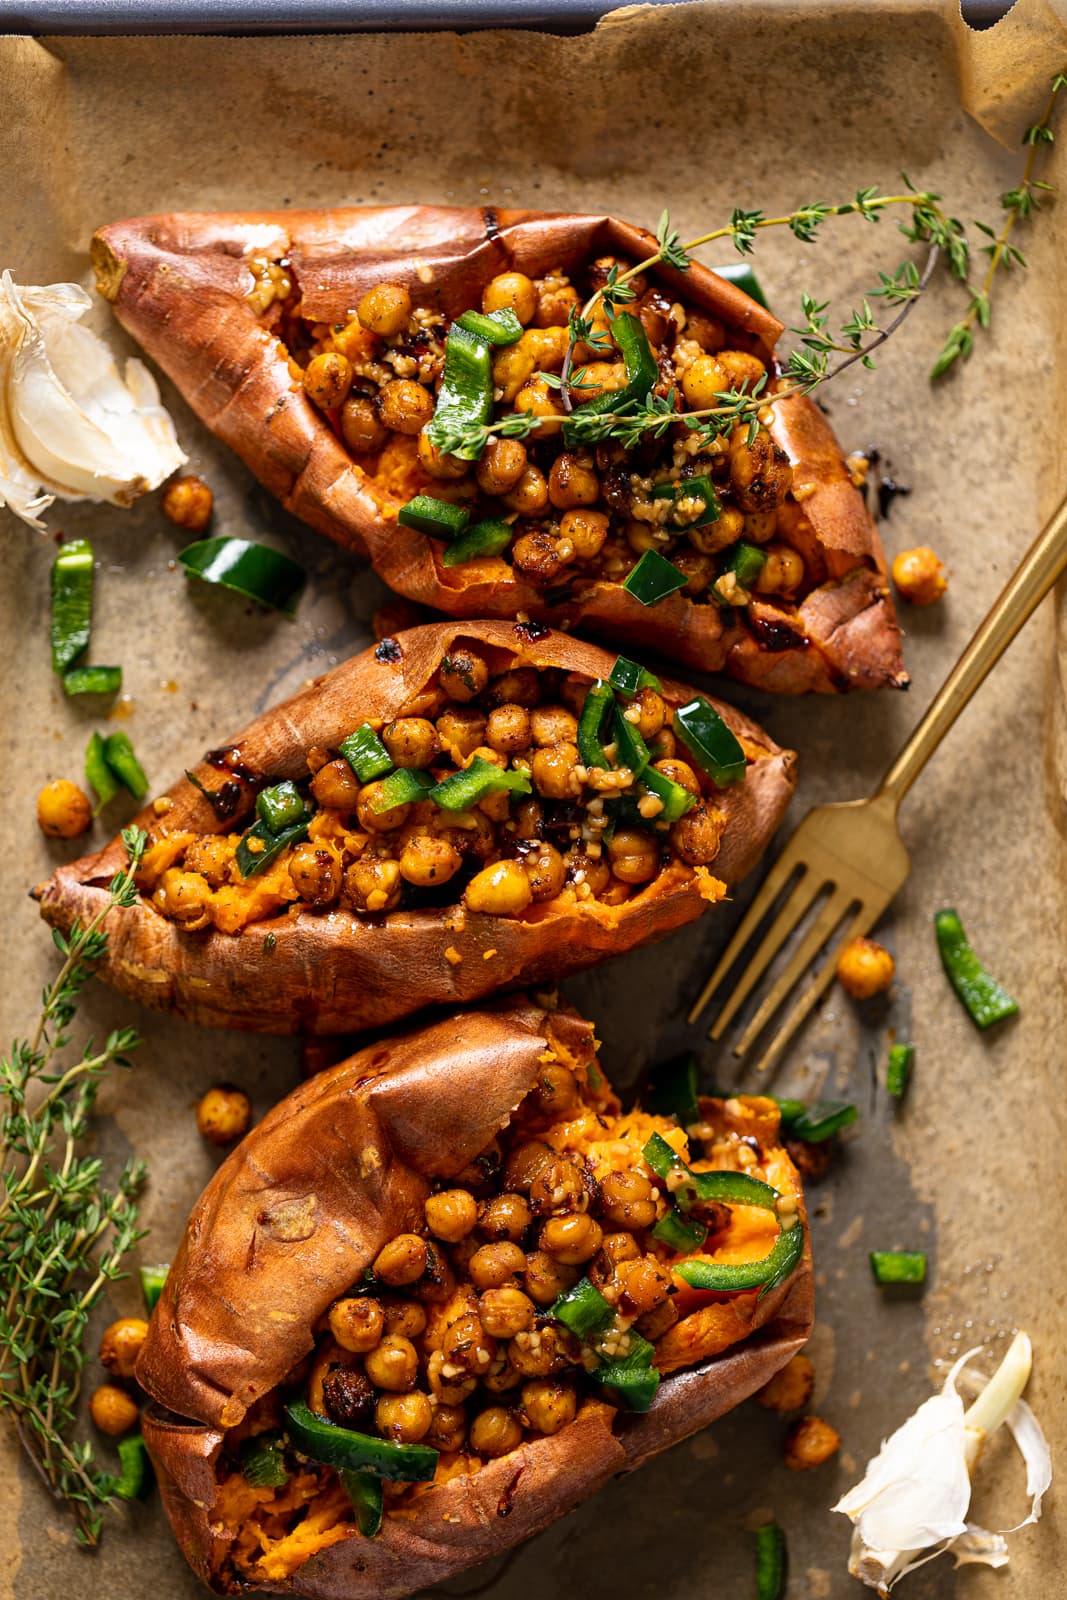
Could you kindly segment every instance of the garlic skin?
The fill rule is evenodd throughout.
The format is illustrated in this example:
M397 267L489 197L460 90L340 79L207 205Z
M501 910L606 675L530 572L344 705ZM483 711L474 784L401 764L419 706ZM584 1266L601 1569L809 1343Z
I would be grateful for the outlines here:
M7 270L0 277L0 501L31 526L43 531L41 516L56 499L101 501L127 507L140 495L157 487L187 460L178 443L173 424L161 402L154 378L137 358L127 360L124 378L104 341L79 323L93 303L88 294L75 283L20 288Z

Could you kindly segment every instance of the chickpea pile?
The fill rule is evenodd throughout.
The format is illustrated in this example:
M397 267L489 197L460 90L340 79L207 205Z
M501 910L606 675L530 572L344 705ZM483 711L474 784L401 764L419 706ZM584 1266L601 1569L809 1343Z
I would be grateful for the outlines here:
M804 539L811 529L791 494L792 468L763 425L750 442L747 427L703 445L681 423L672 434L629 451L614 439L586 448L564 448L560 432L564 406L547 379L560 374L569 343L568 318L605 280L612 267L625 272L632 264L607 255L592 262L581 284L558 268L535 280L518 271L503 271L485 286L479 308L485 312L511 310L524 329L517 342L494 351L494 419L517 412L540 418L539 431L523 440L494 436L476 462L439 452L427 433L444 367L448 323L435 312L415 307L409 287L385 281L366 291L348 324L300 324L303 385L310 402L325 412L351 455L371 476L468 506L474 519L504 516L513 526L513 539L504 556L525 580L550 588L593 574L621 584L647 549L665 555L686 575L685 596L722 605L747 606L754 594L794 599L805 587ZM659 366L656 395L675 393L680 410L702 410L720 405L717 394L750 389L768 374L764 361L747 349L733 347L724 326L705 312L684 308L641 274L630 282L637 298L625 308L639 318ZM625 386L625 362L610 338L611 325L599 301L592 322L607 344L575 347L576 403ZM741 540L763 546L767 560L750 591L720 572L722 552ZM715 521L701 521L704 501L656 497L657 485L679 485L692 476L711 477L722 506Z
M671 709L656 690L644 687L633 700L618 702L651 749L655 769L698 798L695 805L671 826L656 821L663 802L637 793L625 770L583 767L576 742L578 719L590 684L569 675L520 665L498 673L478 650L457 644L407 713L382 727L379 735L395 767L430 771L438 780L479 760L528 775L531 795L490 794L459 814L425 800L378 810L383 780L360 784L347 760L324 751L312 753L309 795L317 809L307 839L290 847L269 870L271 891L265 897L256 878L242 880L235 858L239 835L166 836L146 856L139 882L158 912L192 930L214 926L230 933L287 905L320 911L342 906L360 916L382 915L403 906L463 904L469 911L510 918L561 896L618 906L640 892L672 861L693 870L714 861L727 820L715 803L712 785L675 739ZM623 794L636 801L625 824L612 825L612 800Z

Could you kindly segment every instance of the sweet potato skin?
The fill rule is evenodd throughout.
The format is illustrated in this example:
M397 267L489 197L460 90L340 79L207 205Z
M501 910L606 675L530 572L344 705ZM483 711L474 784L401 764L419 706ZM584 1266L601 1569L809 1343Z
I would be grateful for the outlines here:
M422 1202L433 1176L449 1177L498 1131L535 1081L549 1026L577 1055L591 1046L591 1026L576 1016L514 1002L497 1010L473 1012L363 1051L296 1090L258 1125L216 1174L195 1208L161 1297L138 1368L138 1378L156 1402L144 1415L144 1431L170 1520L186 1557L202 1579L225 1594L226 1531L210 1515L223 1428L239 1422L249 1404L276 1384L313 1343L312 1327L326 1308ZM649 1414L622 1414L600 1401L586 1401L573 1425L484 1466L477 1474L427 1489L405 1517L388 1517L377 1540L345 1539L310 1558L287 1584L287 1591L316 1600L365 1600L406 1595L507 1550L566 1512L616 1474L630 1470L730 1409L767 1382L809 1335L813 1315L811 1259L808 1252L790 1281L761 1301L746 1295L750 1332L743 1345L665 1380ZM358 1158L371 1148L383 1159L360 1176ZM278 1238L277 1216L292 1219L281 1230L304 1238Z
M303 315L318 322L344 321L367 288L380 281L405 281L417 302L454 315L477 301L488 279L512 266L534 277L558 266L574 271L600 254L617 253L639 261L657 251L651 234L609 216L426 206L311 211L165 215L115 222L96 233L91 248L98 286L128 330L171 377L200 418L235 451L288 509L334 541L367 556L385 581L401 594L457 617L530 615L556 626L576 626L652 648L692 668L719 671L783 694L907 683L881 542L861 496L851 483L829 424L811 400L797 395L776 406L771 432L793 461L795 481L811 491L803 506L828 574L802 607L790 638L739 624L724 627L720 608L677 595L645 608L618 584L577 579L568 598L554 604L498 557L445 569L432 542L394 522L405 498L375 484L351 458L294 378L283 343L259 321L245 299L253 284L250 255L285 256L300 293ZM783 328L777 319L732 285L695 263L685 274L660 266L653 275L670 293L709 313L769 361Z
M431 1004L455 1005L475 1000L498 988L547 982L654 939L696 918L704 907L697 879L675 864L635 899L613 908L587 902L530 919L502 919L455 908L396 912L377 924L340 909L319 915L307 909L252 924L239 933L183 932L145 901L109 915L109 943L97 972L122 993L201 1024L272 1033L332 1034L386 1024ZM499 662L563 668L595 677L608 675L614 655L568 636L500 622L432 624L397 635L395 661L372 649L339 666L286 703L268 712L193 772L204 785L217 790L225 777L239 794L235 810L222 821L187 777L168 791L167 831L227 832L252 810L254 787L245 779L305 777L307 751L333 747L368 717L393 718L430 679L457 638L496 655ZM718 709L736 733L764 754L717 803L729 818L721 850L710 870L729 885L738 881L758 859L781 819L795 783L795 760L745 716L720 703ZM85 921L101 908L109 880L125 859L120 836L98 853L60 867L36 892L47 922L68 931L75 916ZM670 704L681 705L693 691L669 680L663 687ZM135 821L158 832L160 820L150 804Z

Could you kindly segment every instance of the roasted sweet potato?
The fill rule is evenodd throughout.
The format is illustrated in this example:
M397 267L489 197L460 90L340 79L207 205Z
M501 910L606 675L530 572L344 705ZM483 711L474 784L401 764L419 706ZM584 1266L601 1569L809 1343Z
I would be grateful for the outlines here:
M694 918L754 865L782 816L794 783L794 758L737 711L717 708L740 743L742 780L721 788L705 775L670 721L693 692L672 681L625 701L632 737L645 729L656 770L634 785L617 766L584 767L579 760L575 719L592 681L608 677L615 658L597 647L533 624L442 623L409 630L338 667L212 754L137 819L153 839L140 870L141 899L133 909L114 912L100 974L125 994L202 1023L272 1032L336 1033L392 1021L428 1004L466 1002L505 986L549 981L662 935ZM381 812L384 784L358 782L337 747L365 723L385 762L427 784L449 773L517 787L515 793L476 790L465 810L427 798ZM124 851L118 838L98 854L61 867L37 892L45 919L62 929L95 913ZM254 850L263 853L262 828L237 834L264 790L287 780L289 797L306 821L299 838L246 874ZM676 823L656 822L661 805L644 786L654 781L686 811ZM309 781L315 814L308 825L301 792Z
M153 1399L143 1423L169 1517L189 1564L219 1594L274 1589L310 1597L400 1597L510 1549L598 1488L702 1427L763 1386L809 1336L812 1318L811 1263L800 1182L777 1137L777 1110L770 1100L705 1100L689 1138L672 1118L623 1112L596 1062L592 1026L567 1010L547 1011L519 1000L499 1009L470 1012L363 1051L299 1087L258 1125L213 1178L191 1215L138 1362L138 1378ZM656 1132L690 1160L692 1172L760 1180L778 1191L778 1215L748 1203L707 1207L708 1237L693 1256L660 1242L651 1231L677 1195L645 1165L641 1150ZM308 1405L316 1427L362 1434L383 1474L400 1450L422 1452L424 1481L386 1481L381 1532L361 1534L339 1473L294 1446L291 1405ZM768 1291L696 1292L678 1272L689 1263L752 1264L799 1228L789 1267ZM578 1336L559 1318L558 1290L575 1284L607 1318ZM645 1374L642 1395L611 1387L612 1363L628 1359ZM595 1236L576 1252L575 1225Z
M561 454L552 378L563 362L568 311L602 282L613 261L632 265L656 252L651 235L611 217L417 206L310 212L166 215L118 222L99 230L91 245L98 285L124 325L172 378L194 409L289 509L334 540L365 555L395 591L457 617L525 615L640 643L697 669L721 671L781 694L906 684L880 540L823 413L800 395L775 403L751 445L742 429L694 454L695 439L682 427L627 452L615 441ZM783 324L738 289L696 264L685 274L662 266L646 277L635 304L657 390L694 410L766 373L774 383L774 348ZM542 417L537 435L507 444L512 460L441 458L424 435L440 386L450 320L482 305L514 309L526 329L516 345L494 352L495 416L521 410ZM398 510L419 491L513 522L510 545L454 566L444 563L444 545L396 522ZM622 587L640 552L650 547L673 556L687 577L684 590L647 607ZM622 384L621 357L604 323L605 346L580 351L585 373L575 403ZM751 591L722 588L721 563L743 537L773 554ZM715 479L717 520L671 510L663 488L703 473Z

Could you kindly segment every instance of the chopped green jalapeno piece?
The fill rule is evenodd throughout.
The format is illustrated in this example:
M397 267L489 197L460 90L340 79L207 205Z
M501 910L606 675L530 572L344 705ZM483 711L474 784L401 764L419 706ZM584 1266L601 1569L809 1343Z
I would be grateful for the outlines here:
M609 684L603 680L596 680L589 689L579 717L576 741L581 762L586 767L608 768L610 764L603 748L602 741L603 729L609 709L614 705L614 694Z
M289 1481L290 1475L284 1461L282 1437L278 1432L263 1434L247 1439L242 1443L239 1453L239 1468L246 1481L255 1487L268 1488L281 1488Z
M103 743L104 758L112 771L135 799L142 800L148 792L148 779L134 752L129 736L122 731L106 736Z
M242 836L235 853L235 859L242 878L247 878L261 872L274 861L286 847L306 837L311 813L305 809L304 816L275 833L261 818Z
M751 1262L731 1264L705 1261L687 1261L674 1268L678 1276L696 1290L712 1292L730 1292L761 1288L761 1297L786 1280L795 1269L803 1253L805 1228L799 1222L781 1232L774 1246L767 1256Z
M785 1600L787 1576L787 1556L785 1538L782 1528L774 1523L767 1523L756 1529L757 1600Z
M472 560L496 556L502 553L510 543L515 529L503 518L487 518L469 527L447 546L441 557L442 566L449 567L464 564Z
M983 967L966 937L958 912L948 907L936 913L934 918L937 943L943 965L953 987L972 1020L982 1030L1017 1013L1020 1008Z
M434 431L488 424L492 415L494 393L491 348L485 340L474 335L458 323L453 323L447 334L444 367L432 424ZM450 452L461 459L475 460L481 453L485 443L462 445Z
M693 1052L686 1052L656 1066L650 1079L648 1101L650 1110L656 1114L676 1117L681 1127L685 1128L699 1122L697 1059Z
M464 507L424 494L418 494L399 509L397 522L429 537L450 542L460 536L466 529L470 521L470 512Z
M699 1251L707 1238L707 1226L685 1216L679 1207L675 1207L656 1222L652 1230L653 1236L681 1254L689 1254Z
M666 525L673 529L686 529L705 525L719 519L721 512L721 502L711 478L706 475L697 475L677 482L669 482L657 485L652 489L652 498L672 501L672 509L668 516Z
M420 1444L402 1444L346 1429L313 1412L303 1402L294 1402L285 1407L288 1432L293 1447L304 1456L339 1469L370 1472L381 1479L403 1482L423 1482L433 1479L438 1460L438 1451Z
M283 553L254 541L219 536L196 542L180 552L177 559L188 575L213 585L221 586L292 618L306 579L304 570Z
M694 1173L661 1135L653 1134L643 1149L643 1158L654 1174L665 1181L676 1173L681 1178L676 1187L672 1184L669 1189L675 1202L684 1211L697 1202L721 1201L754 1206L775 1211L780 1196L779 1191L768 1184L747 1174L722 1170Z
M371 1472L360 1472L342 1468L339 1472L341 1482L352 1503L359 1531L364 1537L373 1538L380 1533L384 1516L384 1492L381 1478Z
M523 333L523 328L514 311L508 307L493 312L483 313L471 310L465 312L455 320L457 325L476 338L494 346L508 346L517 342Z
M746 760L743 748L724 720L711 704L700 695L674 712L673 728L704 772L721 788L745 778Z
M169 1269L169 1263L152 1266L141 1266L139 1273L140 1285L146 1310L150 1315L159 1300Z
M728 573L733 573L738 584L743 590L751 590L759 577L767 560L766 552L758 546L744 541L740 541L725 553L725 559L720 570L720 577Z
M659 1386L660 1374L653 1364L654 1352L653 1345L632 1331L628 1336L630 1342L627 1356L606 1362L590 1374L597 1383L610 1390L616 1401L627 1409L642 1413L649 1409Z
M591 399L577 403L571 417L564 421L562 430L565 443L569 445L581 439L581 418L625 410L628 406L645 401L658 378L658 365L647 336L639 319L631 313L619 313L611 321L611 336L623 357L627 381L621 390L605 392ZM574 394L577 401L581 391L575 389Z
M840 1130L856 1121L858 1117L857 1107L853 1104L839 1100L825 1100L803 1108L799 1114L790 1120L789 1131L791 1137L807 1143L820 1143L837 1134Z
M645 606L653 606L663 599L683 588L688 581L686 574L655 550L647 549L626 578L623 587Z
M114 1486L114 1494L119 1498L127 1501L141 1498L149 1485L151 1470L147 1449L142 1434L138 1432L120 1440L117 1445L120 1467L120 1473Z
M531 784L526 774L518 770L505 770L477 755L466 768L451 774L428 790L426 796L443 809L458 812L468 810L489 795L506 791L523 795L531 793Z
M712 268L713 272L719 277L733 284L766 309L769 309L763 290L752 268L744 263L731 263Z
M579 1282L559 1296L549 1309L548 1315L561 1323L580 1338L585 1339L592 1335L602 1332L614 1321L615 1310L587 1277L583 1277Z
M287 780L259 792L255 807L257 815L274 834L297 822L305 820L305 802L292 781Z
M697 804L697 798L688 790L650 765L645 768L641 776L641 783L645 790L661 800L663 808L651 821L672 824ZM649 819L641 819L646 826Z
M62 546L53 563L51 574L51 646L53 670L63 675L89 644L94 575L92 546L89 541L78 539Z
M869 1256L872 1273L876 1282L881 1285L906 1284L921 1284L925 1282L928 1258L926 1252L890 1251L872 1251Z
M434 786L434 780L431 774L422 770L400 768L381 781L379 797L373 807L374 814L387 811L400 805L412 803L425 798Z
M627 698L634 698L644 687L659 691L662 687L661 682L655 675L639 664L620 655L612 667L608 681L613 689Z
M807 1111L806 1103L797 1099L780 1098L775 1100L779 1110L781 1122L781 1129L783 1133L790 1132L796 1121Z
M361 727L341 741L337 748L341 756L347 760L361 783L368 783L382 776L391 770L394 764L380 738L368 724L364 723Z
M63 686L67 695L91 694L110 695L118 692L122 685L122 668L118 666L85 666L68 669L63 675Z
M613 724L618 764L630 769L635 779L642 775L649 763L650 755L648 747L636 726L627 720L621 708L616 705L613 714Z
M85 775L97 798L97 805L94 810L94 815L98 814L114 797L118 792L120 785L118 778L108 765L105 755L104 739L95 731L89 740L85 757Z
M886 1085L888 1093L896 1099L903 1098L909 1082L915 1055L915 1046L907 1043L894 1043L890 1048L887 1062Z

